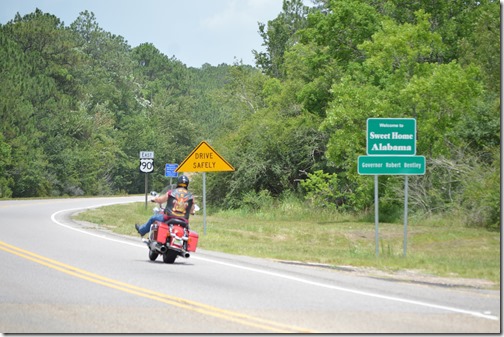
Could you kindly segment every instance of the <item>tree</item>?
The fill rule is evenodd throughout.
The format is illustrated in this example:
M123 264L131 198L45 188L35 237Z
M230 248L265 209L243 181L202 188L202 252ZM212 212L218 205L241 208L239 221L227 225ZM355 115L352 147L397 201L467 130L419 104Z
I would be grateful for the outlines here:
M463 192L462 180L447 180L444 169L430 169L429 164L441 158L453 160L462 153L470 153L478 147L476 139L481 139L481 133L474 137L479 127L467 132L468 120L484 122L488 138L496 134L495 117L486 119L480 116L489 116L485 101L484 87L481 81L480 70L476 65L462 66L454 61L445 64L439 63L437 55L444 49L440 36L432 30L428 15L419 10L416 14L417 22L400 24L390 20L384 21L382 30L375 33L371 39L362 43L358 48L363 51L366 58L362 63L349 63L348 74L332 87L333 100L330 104L322 128L333 134L329 141L327 154L330 160L342 173L338 175L340 181L354 187L361 185L362 179L356 173L357 156L365 153L365 120L371 117L413 117L417 119L417 153L426 156L428 167L426 176L412 179L411 185L414 190L425 181L430 181L427 194L417 195L416 201L424 210L445 210L445 206L458 202L447 191ZM398 181L393 177L381 179L383 196L397 194ZM364 195L351 194L349 200L366 200L370 205L372 192L369 188ZM367 205L361 203L352 205L360 210ZM495 138L490 144L496 144Z
M308 7L304 6L302 0L283 0L282 11L274 20L268 21L267 27L265 23L259 23L259 33L263 40L263 44L266 48L266 52L259 52L253 50L257 66L261 68L267 75L278 78L284 78L283 59L285 51L291 46L295 44L296 40L295 34L299 29L303 28L306 22L306 16L308 12Z
M11 187L13 184L12 178L9 177L7 173L9 168L12 164L11 159L11 148L9 144L5 141L3 136L0 132L0 198L12 197L12 192Z

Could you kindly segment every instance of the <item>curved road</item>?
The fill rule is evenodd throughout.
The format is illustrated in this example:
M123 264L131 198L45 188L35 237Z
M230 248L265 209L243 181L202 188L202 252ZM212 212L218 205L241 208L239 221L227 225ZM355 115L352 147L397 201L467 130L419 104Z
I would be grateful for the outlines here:
M70 220L70 215L79 209L117 203L144 201L142 197L43 200L0 201L0 262L0 332L7 333L278 333L286 332L361 333L500 333L500 292L463 288L450 288L381 280L328 269L287 264L266 260L199 250L188 259L178 258L174 265L148 261L146 247L139 238L115 235L91 226L83 227Z

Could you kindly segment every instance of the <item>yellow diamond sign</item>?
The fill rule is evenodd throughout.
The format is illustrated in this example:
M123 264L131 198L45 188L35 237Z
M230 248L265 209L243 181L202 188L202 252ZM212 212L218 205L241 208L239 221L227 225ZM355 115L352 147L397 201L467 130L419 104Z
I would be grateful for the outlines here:
M176 169L175 172L205 172L228 171L235 171L235 169L223 158L207 143L203 140Z

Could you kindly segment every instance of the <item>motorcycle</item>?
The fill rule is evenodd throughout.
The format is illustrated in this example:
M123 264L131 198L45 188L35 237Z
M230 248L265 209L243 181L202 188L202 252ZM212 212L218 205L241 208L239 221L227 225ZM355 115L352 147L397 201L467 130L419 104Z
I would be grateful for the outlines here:
M190 258L190 252L196 252L199 237L198 233L189 229L188 223L181 219L174 218L164 222L160 221L156 221L151 225L148 237L143 239L143 242L149 247L149 259L154 262L161 254L164 263L173 264L178 256L185 258ZM163 213L163 207L153 209L155 213ZM151 192L151 195L158 195L154 192Z

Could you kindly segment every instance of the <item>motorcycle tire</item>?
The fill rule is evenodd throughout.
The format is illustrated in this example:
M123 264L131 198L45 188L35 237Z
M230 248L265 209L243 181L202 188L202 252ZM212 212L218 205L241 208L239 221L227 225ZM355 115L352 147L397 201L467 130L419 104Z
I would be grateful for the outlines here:
M163 262L165 263L172 264L174 263L176 259L178 254L177 252L172 250L169 250L164 253L163 254Z
M157 258L159 254L158 252L153 250L149 249L149 258L151 261L155 261Z

